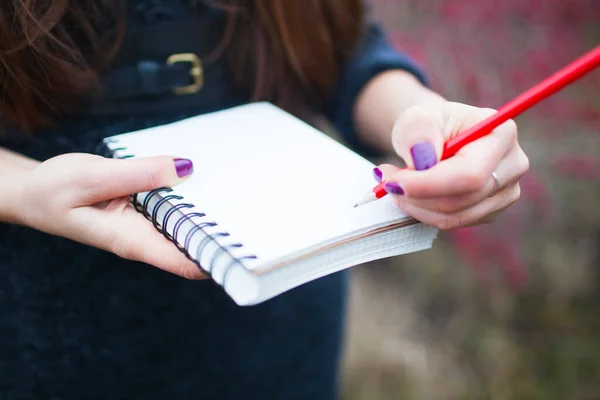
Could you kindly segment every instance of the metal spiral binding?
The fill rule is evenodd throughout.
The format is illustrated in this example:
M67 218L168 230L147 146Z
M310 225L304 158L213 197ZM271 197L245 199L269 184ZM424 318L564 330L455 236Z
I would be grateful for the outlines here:
M172 214L176 212L185 208L192 208L193 206L192 204L186 203L180 203L169 209L166 213L164 218L167 223ZM168 240L172 241L177 234L178 230L178 227L176 231L174 228L174 235L169 234L166 230L163 230L163 236ZM178 225L181 219L176 222ZM206 214L202 214L203 217Z
M222 284L226 283L226 278L235 265L242 262L242 260L256 259L256 255L248 255L236 258L229 250L242 248L244 244L238 243L227 245L220 244L217 238L230 236L229 232L218 232L210 234L205 230L219 225L213 221L193 221L194 218L206 218L206 214L201 212L182 213L184 217L179 217L174 225L172 234L168 233L166 228L171 219L177 212L187 208L195 208L192 203L179 203L172 205L166 212L161 221L158 217L158 212L161 207L173 200L178 201L183 200L182 196L174 194L163 195L174 191L170 188L165 187L155 189L149 192L141 203L138 199L138 194L132 194L131 202L136 211L140 213L153 224L154 228L170 241L206 275L212 278L212 272L218 259L222 256L229 255L231 261L224 267ZM110 149L107 144L119 142L114 139L106 139L99 147L98 153L120 159L134 158L134 154L127 153L128 147L118 147ZM204 268L199 261L209 243L214 243L218 246L211 257L208 268ZM190 252L190 245L194 235L201 231L205 236L200 242L193 256ZM186 221L192 222L193 226L183 239L183 245L181 245L178 236L180 229ZM148 208L153 197L161 193L163 194L151 211ZM125 152L125 154L118 154L118 152Z

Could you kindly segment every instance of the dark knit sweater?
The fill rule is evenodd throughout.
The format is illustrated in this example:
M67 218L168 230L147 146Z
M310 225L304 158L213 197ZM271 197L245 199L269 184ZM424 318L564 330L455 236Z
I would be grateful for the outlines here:
M236 306L217 286L208 281L188 281L144 264L127 261L109 253L58 237L51 236L28 228L0 223L0 400L30 399L64 400L105 399L286 399L332 399L337 397L337 379L346 289L346 272L338 273L303 286L260 305L244 308ZM103 137L172 121L196 114L243 103L248 100L240 93L204 109L162 112L157 110L144 116L93 117L81 115L40 135L33 142L13 134L0 140L0 145L39 160L70 152L92 152ZM352 146L358 149L351 122L351 105L357 93L367 80L380 71L392 68L405 68L422 77L410 60L392 50L375 24L354 59L347 66L327 109L323 110ZM181 18L190 12L184 1L137 0L134 5L136 24L151 24L157 21Z

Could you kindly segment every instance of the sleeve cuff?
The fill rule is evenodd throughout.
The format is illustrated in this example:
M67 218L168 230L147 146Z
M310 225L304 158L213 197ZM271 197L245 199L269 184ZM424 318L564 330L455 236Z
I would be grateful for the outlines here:
M367 82L380 73L390 70L399 69L412 73L424 86L429 86L429 80L417 63L404 54L395 50L390 44L385 34L379 25L373 23L368 26L366 34L359 46L355 55L342 70L340 78L327 104L325 112L330 121L346 142L350 148L364 156L371 157L381 156L382 154L359 141L355 128L353 118L353 112L354 104L360 92Z

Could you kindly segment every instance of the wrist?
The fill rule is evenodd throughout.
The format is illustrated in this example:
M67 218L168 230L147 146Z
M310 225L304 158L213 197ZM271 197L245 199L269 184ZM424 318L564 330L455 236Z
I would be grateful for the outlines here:
M25 189L26 171L16 171L9 177L2 180L3 192L0 196L0 221L15 224L24 224L23 215L23 205L25 200L24 189Z
M393 153L391 138L393 127L400 116L408 109L415 106L425 107L430 109L441 108L446 101L442 96L422 84L415 76L408 72L400 70L391 70L382 73L375 77L367 85L357 100L355 111L355 121L359 138L371 146L385 153Z
M23 206L26 202L27 175L40 163L38 162L7 150L0 148L0 184L2 187L0 194L0 222L6 222L16 224L23 224Z

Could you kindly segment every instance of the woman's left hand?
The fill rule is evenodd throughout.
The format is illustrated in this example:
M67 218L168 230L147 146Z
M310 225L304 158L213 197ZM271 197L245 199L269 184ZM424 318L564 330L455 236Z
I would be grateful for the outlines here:
M403 158L409 168L403 169L387 164L380 165L374 172L377 180L386 179L386 191L392 195L398 207L421 222L446 230L492 222L499 214L518 200L520 196L519 179L529 170L529 161L519 144L516 124L512 121L504 123L488 135L465 146L454 156L440 162L444 142L493 114L495 110L479 108L454 102L445 102L435 109L416 106L405 111L396 121L392 136L395 151Z

